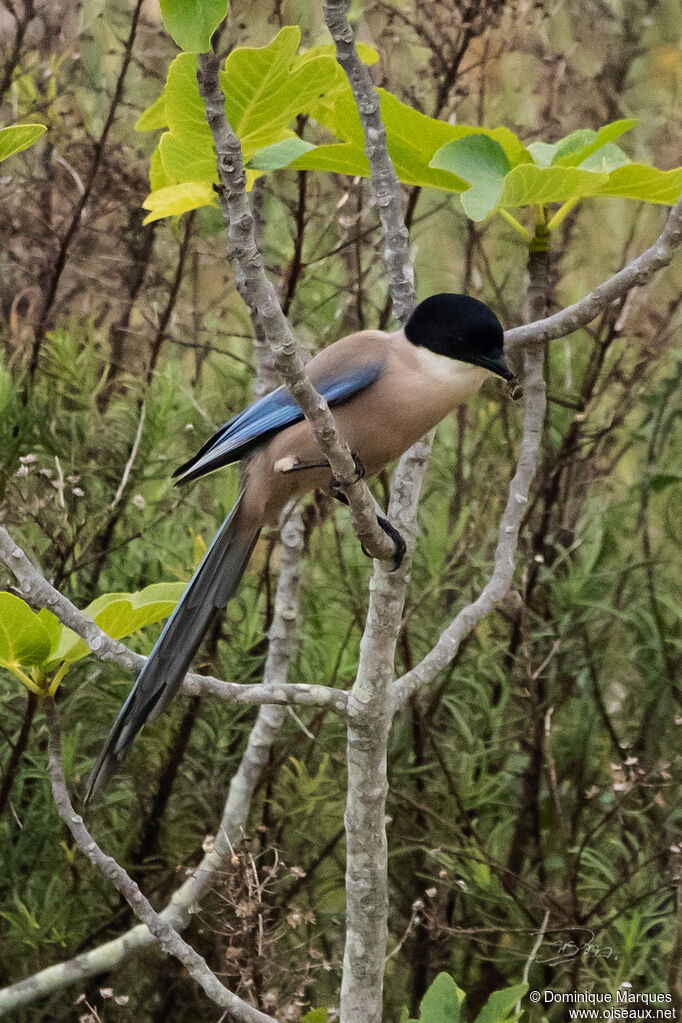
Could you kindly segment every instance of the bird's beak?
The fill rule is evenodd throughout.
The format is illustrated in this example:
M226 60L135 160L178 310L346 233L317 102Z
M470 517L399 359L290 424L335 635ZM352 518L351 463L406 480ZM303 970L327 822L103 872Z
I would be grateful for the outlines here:
M502 355L494 357L481 357L478 363L484 368L508 381L512 381L516 380L516 375L512 370Z

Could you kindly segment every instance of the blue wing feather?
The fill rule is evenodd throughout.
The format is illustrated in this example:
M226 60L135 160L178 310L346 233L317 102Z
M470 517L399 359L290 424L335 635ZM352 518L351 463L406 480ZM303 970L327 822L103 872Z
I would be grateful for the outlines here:
M209 473L220 467L237 461L269 436L294 423L302 421L304 417L298 405L284 388L280 387L257 401L222 426L202 447L193 458L178 468L173 474L178 483L184 483ZM341 377L322 379L316 383L317 389L331 406L372 385L382 373L383 361L366 364Z

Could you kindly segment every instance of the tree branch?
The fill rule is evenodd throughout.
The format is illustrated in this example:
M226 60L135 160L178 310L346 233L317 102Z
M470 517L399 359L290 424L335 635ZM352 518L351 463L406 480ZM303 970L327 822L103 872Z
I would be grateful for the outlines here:
M81 816L76 814L67 790L63 771L60 733L56 707L49 698L45 703L49 740L49 760L53 795L60 818L72 834L77 846L96 868L109 878L137 916L154 936L164 953L172 955L180 961L193 979L214 1003L226 1009L231 1019L243 1023L275 1023L273 1018L259 1011L226 988L211 971L206 962L180 935L166 919L155 911L136 883L116 861L102 851L86 827Z
M324 0L325 21L334 41L337 60L343 68L350 83L357 106L364 133L365 150L370 166L371 186L381 222L384 242L384 260L395 316L400 323L404 323L416 304L413 267L409 252L409 234L402 215L402 190L387 147L386 131L381 117L379 97L374 87L368 67L362 62L355 47L353 31L347 19L346 12L349 5L347 0Z
M79 635L100 660L116 663L128 671L139 673L148 658L131 650L123 643L110 637L49 583L33 565L4 527L0 526L0 558L17 579L19 592L32 607L47 608L66 626ZM299 684L276 681L245 685L223 681L214 677L189 673L183 682L182 691L188 695L212 695L228 702L254 705L267 704L283 705L292 704L318 706L345 713L349 694L345 691L321 685Z
M677 248L682 243L682 195L669 214L664 229L654 244L620 271L599 285L594 291L578 302L547 318L505 331L505 346L508 351L526 343L538 343L562 337L589 323L608 305L624 296L631 288L646 285L657 271L670 264Z
M392 705L397 710L421 687L430 683L435 677L455 656L463 639L506 593L513 579L513 562L518 542L518 533L535 469L532 436L527 436L529 406L527 400L521 456L516 474L510 485L509 497L500 527L493 574L477 600L463 609L442 633L436 645L423 660L394 684L391 695ZM671 211L664 228L656 242L620 271L604 282L584 299L554 315L505 332L506 348L533 343L533 349L540 349L541 342L560 337L586 324L610 303L623 297L631 288L648 283L655 273L672 261L676 249L682 242L682 196ZM536 396L537 409L532 413L536 417L540 398ZM538 385L526 382L523 389Z
M219 83L219 61L215 53L199 54L197 80L216 148L218 169L221 185L218 191L227 235L227 256L233 268L236 285L251 314L254 325L260 324L271 349L277 369L287 388L310 424L316 439L349 501L352 523L358 538L374 556L389 560L396 554L394 544L377 524L374 501L365 483L358 480L355 464L349 448L338 432L327 403L307 377L295 337L281 309L274 287L266 275L262 258L254 238L254 219L247 199L240 141L227 120L224 98Z
M418 665L395 682L391 689L391 704L395 712L419 689L427 684L455 657L461 643L476 625L507 593L512 583L520 525L524 515L530 486L536 471L538 450L546 403L545 386L542 374L543 351L541 347L533 346L524 353L524 369L523 384L526 401L523 436L518 466L509 487L509 495L499 528L493 573L477 600L463 608L440 636L435 646Z
M370 604L361 646L359 667L348 706L349 719L347 740L348 784L345 818L347 842L346 890L346 934L341 995L341 1023L378 1023L382 1017L382 996L388 927L387 848L385 817L388 786L386 770L387 741L392 717L388 696L394 672L395 648L401 621L409 570L409 559L415 543L417 507L430 447L429 441L421 441L403 456L392 480L389 518L398 526L409 548L400 570L389 575L382 564L375 563L370 591ZM325 0L325 19L335 44L337 57L349 80L362 124L373 194L378 207L384 240L384 260L394 309L399 322L405 322L415 305L414 274L409 252L408 233L402 214L402 191L389 154L377 94L368 71L356 52L352 30L346 18L346 0Z

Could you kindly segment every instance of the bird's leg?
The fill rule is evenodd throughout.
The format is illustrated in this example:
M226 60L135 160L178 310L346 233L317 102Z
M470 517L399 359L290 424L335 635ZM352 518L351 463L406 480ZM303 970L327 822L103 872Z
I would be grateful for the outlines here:
M318 468L329 468L329 463L326 459L321 461L307 461L291 456L287 456L278 460L274 465L274 470L286 474Z
M406 552L406 543L397 529L383 516L377 516L377 523L393 542L395 546L392 571L396 571L400 566ZM332 497L341 503L347 506L349 502L337 479L332 476L330 483L330 492ZM356 471L356 478L351 482L356 483L366 475L366 470L358 455L353 452L353 458ZM373 557L361 542L361 548L366 557Z
M366 471L364 466L357 453L352 452L352 457L354 462L355 474L354 478L350 481L350 485L354 485L366 476ZM339 482L336 477L332 476L330 482L329 487L332 497L346 505L349 503L344 495Z

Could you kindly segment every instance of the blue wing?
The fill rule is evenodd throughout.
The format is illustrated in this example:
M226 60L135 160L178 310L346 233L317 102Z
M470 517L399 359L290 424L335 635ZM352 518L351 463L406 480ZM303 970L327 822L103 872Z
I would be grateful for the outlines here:
M271 435L294 423L302 421L304 417L299 407L284 388L280 387L251 405L220 428L192 458L172 473L178 483L189 482L228 464L238 461ZM340 402L370 386L379 378L383 367L383 360L364 365L339 378L324 378L316 382L317 389L325 398L330 406Z

